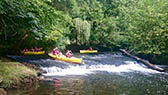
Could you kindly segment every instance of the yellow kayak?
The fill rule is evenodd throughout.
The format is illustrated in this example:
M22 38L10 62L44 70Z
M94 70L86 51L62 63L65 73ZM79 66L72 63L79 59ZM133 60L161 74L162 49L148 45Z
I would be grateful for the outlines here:
M54 59L61 60L62 61L76 63L81 64L82 62L82 58L78 58L74 57L68 58L67 57L63 55L59 56L56 56L50 53L47 54Z
M98 51L96 50L80 50L80 53L98 53Z
M45 54L45 51L41 51L37 52L27 51L29 52L24 52L24 55L40 55Z

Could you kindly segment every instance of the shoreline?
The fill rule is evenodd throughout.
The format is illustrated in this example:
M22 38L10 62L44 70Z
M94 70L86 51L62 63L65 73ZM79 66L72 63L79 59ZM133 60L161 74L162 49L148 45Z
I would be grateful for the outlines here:
M8 58L0 56L0 68L1 66L0 73L0 95L7 95L5 90L12 89L17 89L27 86L31 86L37 83L41 80L43 80L40 77L41 73L44 73L39 68L34 65L29 64L27 63L23 63L17 62Z

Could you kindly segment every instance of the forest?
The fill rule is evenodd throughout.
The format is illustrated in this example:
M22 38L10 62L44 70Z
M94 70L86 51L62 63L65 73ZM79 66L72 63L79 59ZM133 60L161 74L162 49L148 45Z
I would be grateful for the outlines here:
M87 47L91 46L99 50L111 50L126 49L131 53L147 59L155 63L162 64L168 64L168 24L168 0L0 0L0 55L15 54L19 54L21 50L25 48L38 47L43 47L46 51L50 50L56 46L63 50L69 45L76 45L80 47Z

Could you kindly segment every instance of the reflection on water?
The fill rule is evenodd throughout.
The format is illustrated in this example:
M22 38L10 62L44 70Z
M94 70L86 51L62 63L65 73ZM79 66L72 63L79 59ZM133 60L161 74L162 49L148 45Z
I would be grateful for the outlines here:
M82 55L78 54L78 57L82 57L84 60L84 64L81 65L64 62L59 61L50 59L48 58L36 58L27 60L27 58L23 57L25 58L27 62L41 66L41 68L47 71L47 74L43 74L46 78L53 79L51 80L46 80L41 82L37 85L34 86L36 87L27 88L20 90L10 90L8 91L8 95L168 95L168 74L166 73L156 71L148 68L144 65L128 57L124 56L120 54L104 53L106 54L94 54L90 55L88 54ZM18 56L12 56L19 61L19 59L23 59L22 57ZM167 70L167 66L161 66Z

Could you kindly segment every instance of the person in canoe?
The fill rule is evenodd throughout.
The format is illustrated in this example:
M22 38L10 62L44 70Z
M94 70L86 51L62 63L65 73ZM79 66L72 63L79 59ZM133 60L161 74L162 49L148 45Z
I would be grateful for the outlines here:
M72 54L71 50L67 50L66 56L67 58L71 58L73 54Z
M59 53L59 51L57 47L55 48L54 48L52 52L54 56L55 55L58 55Z
M35 52L39 52L41 50L39 48L35 47Z
M88 47L90 48L87 50L92 51L93 50L92 47Z
M29 51L34 52L34 49L32 48L29 49L31 50Z
M26 48L25 47L24 52L28 52L28 49Z

